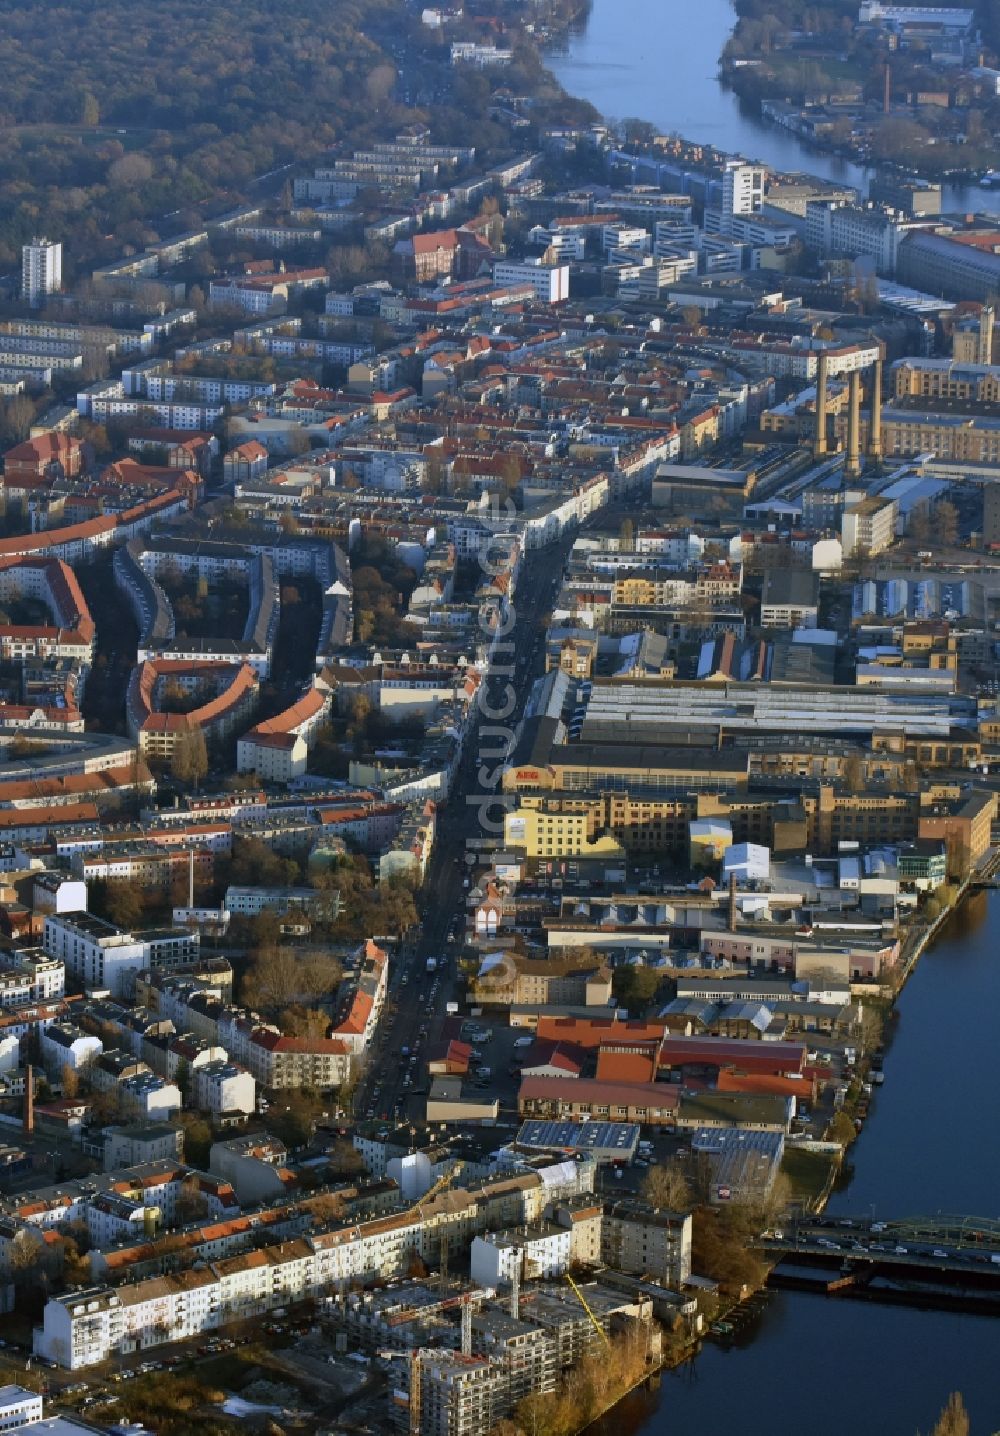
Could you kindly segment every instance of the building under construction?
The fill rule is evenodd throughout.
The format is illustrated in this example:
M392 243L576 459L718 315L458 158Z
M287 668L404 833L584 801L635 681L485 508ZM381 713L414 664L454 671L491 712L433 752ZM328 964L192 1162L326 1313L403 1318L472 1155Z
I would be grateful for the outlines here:
M647 1345L652 1326L652 1302L595 1281L580 1285L545 1283L522 1290L516 1280L505 1300L498 1300L491 1288L470 1288L445 1294L419 1282L401 1283L382 1290L353 1292L331 1304L330 1316L347 1336L348 1345L381 1357L391 1366L391 1411L394 1428L414 1436L480 1436L512 1411L526 1395L554 1391L560 1374L613 1332L639 1324Z

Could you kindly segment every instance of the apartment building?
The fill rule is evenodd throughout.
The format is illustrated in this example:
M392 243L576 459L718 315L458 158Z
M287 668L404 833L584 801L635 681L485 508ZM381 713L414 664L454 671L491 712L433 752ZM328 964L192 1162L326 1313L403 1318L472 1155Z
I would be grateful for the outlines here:
M336 1038L295 1038L261 1028L254 1032L249 1045L247 1060L253 1078L262 1085L275 1090L307 1088L324 1091L341 1086L349 1079L352 1065L352 1051L347 1042Z
M127 932L88 913L46 915L43 942L47 954L60 960L89 989L107 988L114 996L128 996L133 989L136 976L147 968L197 959L200 938L195 934L170 930L154 930L142 933Z
M990 301L1000 292L1000 255L996 252L999 239L996 230L969 229L947 233L935 233L928 230L908 235L898 246L897 277L901 282L925 292L952 299Z
M10 1432L42 1421L43 1413L43 1398L40 1394L13 1383L0 1386L0 1432Z
M215 1120L252 1115L256 1109L256 1084L252 1075L237 1064L227 1061L215 1060L196 1067L192 1072L193 1104L200 1110L210 1112Z
M507 261L498 261L493 264L493 282L499 287L509 287L529 284L537 301L544 304L556 304L569 298L569 266L564 264L547 265L540 259L519 262Z
M680 1289L691 1275L692 1217L690 1213L680 1213L658 1208L635 1199L625 1199L608 1203L605 1207L601 1223L601 1258L614 1270L646 1277L674 1290Z
M841 517L841 541L844 557L870 557L887 550L895 540L899 504L893 499L867 496L858 502L846 506ZM886 438L886 423L883 419L883 442L889 447ZM1000 426L998 426L998 439L1000 439Z
M769 568L765 575L761 604L760 623L763 628L785 629L816 628L818 623L819 577L813 573L782 568Z
M42 237L36 237L22 247L22 297L33 307L41 307L48 295L58 292L62 286L62 243Z
M551 1278L560 1276L569 1269L571 1258L571 1234L570 1229L551 1222L544 1222L536 1225L526 1225L515 1231L491 1232L473 1239L470 1260L470 1271L473 1282L482 1287L496 1288L511 1283L514 1279Z
M541 1006L564 1005L607 1006L611 997L611 972L601 958L570 955L537 959L506 951L483 958L479 971L470 987L470 1001L507 1006Z
M805 231L806 245L823 255L844 255L852 258L865 257L872 260L878 273L888 276L895 275L900 243L914 226L913 221L879 206L858 206L827 200L814 200L806 204Z

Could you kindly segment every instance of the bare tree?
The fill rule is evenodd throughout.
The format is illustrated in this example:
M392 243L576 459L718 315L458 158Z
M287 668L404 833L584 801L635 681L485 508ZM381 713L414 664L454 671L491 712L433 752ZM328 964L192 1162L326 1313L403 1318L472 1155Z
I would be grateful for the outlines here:
M285 947L262 949L255 958L244 979L243 996L246 1003L264 1014L277 1015L288 1009L311 1004L331 994L340 980L341 970L339 963L330 955L317 951L304 955Z
M688 1210L691 1205L691 1188L685 1173L676 1162L664 1162L651 1167L645 1175L641 1187L641 1197L647 1202L656 1207L676 1211Z
M931 1436L969 1436L970 1426L969 1418L960 1393L951 1393L932 1431Z

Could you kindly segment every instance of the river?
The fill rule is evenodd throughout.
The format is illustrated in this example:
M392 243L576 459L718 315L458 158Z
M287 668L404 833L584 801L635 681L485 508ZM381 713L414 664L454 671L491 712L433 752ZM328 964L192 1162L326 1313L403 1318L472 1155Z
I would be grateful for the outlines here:
M548 55L548 64L569 93L588 100L607 118L635 117L650 121L666 132L760 161L780 171L802 171L854 185L865 193L868 171L841 158L812 149L791 133L766 123L718 81L718 59L736 18L728 0L593 0L587 25L570 36L563 51ZM947 210L1000 211L1000 190L987 191L974 186L946 186L942 206Z
M1000 1319L782 1292L773 1294L760 1320L728 1348L707 1344L692 1366L664 1375L659 1390L636 1393L593 1429L594 1436L826 1436L876 1432L881 1436L910 1436L929 1429L952 1389L963 1392L976 1436L1000 1430ZM995 1013L1000 1012L1000 893L977 894L964 905L921 959L900 1000L890 1029L885 1085L876 1091L866 1128L852 1150L853 1177L831 1202L829 1211L888 1216L964 1213L996 1218L1000 1213L1000 1118L993 1065Z
M728 1348L709 1343L691 1366L663 1376L657 1391L637 1392L594 1429L593 1436L843 1436L847 1431L903 1436L929 1430L952 1389L963 1392L976 1436L1000 1430L1000 1320L776 1292L759 1321ZM885 1085L877 1090L868 1124L852 1151L853 1175L831 1201L830 1210L890 1217L945 1212L1000 1216L1000 1112L992 1063L1000 1001L1000 892L969 899L923 957L900 999L891 1030ZM717 81L717 60L735 18L728 0L593 0L589 23L547 62L570 93L590 100L606 117L643 117L667 132L753 158L782 171L803 171L863 186L867 173L839 158L809 149L791 134L763 123ZM1000 211L1000 194L973 187L945 191L945 208Z

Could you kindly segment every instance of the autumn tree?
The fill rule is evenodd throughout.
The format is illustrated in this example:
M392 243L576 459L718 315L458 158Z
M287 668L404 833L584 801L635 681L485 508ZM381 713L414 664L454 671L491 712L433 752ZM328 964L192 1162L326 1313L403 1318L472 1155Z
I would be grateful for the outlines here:
M849 753L843 761L841 770L844 786L850 793L859 793L864 789L865 771L863 761L860 755L856 753Z
M952 1392L931 1432L931 1436L969 1436L970 1428L969 1418L960 1393Z
M330 1225L342 1221L346 1213L344 1194L336 1192L323 1192L309 1198L304 1204L318 1225Z
M274 1102L268 1116L269 1126L279 1138L290 1149L304 1146L311 1140L317 1120L323 1108L318 1094L307 1089L282 1093L284 1100L280 1106Z
M719 1208L701 1206L695 1211L692 1238L692 1264L696 1271L717 1281L727 1294L738 1295L744 1286L756 1287L762 1280L764 1269L760 1261L750 1248L750 1242L754 1234L754 1222L750 1212L738 1204Z
M203 780L208 771L208 757L204 733L199 726L194 726L182 733L175 742L170 765L171 776L181 785L196 787Z
M931 523L926 504L921 504L914 507L908 519L906 531L909 538L919 549L926 549L931 539Z
M643 1200L656 1207L674 1211L687 1211L691 1205L691 1191L689 1181L680 1166L675 1162L656 1163L646 1173L641 1184L641 1195Z
M329 1030L331 1018L323 1009L309 1008L302 1004L295 1004L280 1013L277 1024L286 1036L313 1040L324 1038Z
M176 1226L184 1226L202 1219L208 1214L208 1201L201 1189L197 1178L189 1175L182 1183L176 1201L174 1210Z
M849 1145L855 1140L857 1133L853 1120L842 1110L836 1113L832 1119L826 1134L828 1140L836 1142L845 1147Z
M182 1113L180 1118L183 1128L183 1157L187 1164L200 1169L207 1167L210 1159L210 1150L213 1140L212 1128L204 1118L192 1113Z
M143 905L140 893L127 882L113 882L108 884L106 906L109 919L120 928L130 930L142 925Z
M934 512L934 525L938 544L944 547L952 547L956 544L958 537L958 523L959 517L957 507L948 500L942 500L936 504Z
M243 984L243 1000L264 1016L277 1017L289 1009L314 1006L318 1000L330 997L340 980L342 968L333 956L317 950L304 955L283 946L259 951L247 971Z
M229 876L231 883L270 886L282 886L296 883L299 878L299 865L292 859L284 858L273 851L259 838L234 838Z

